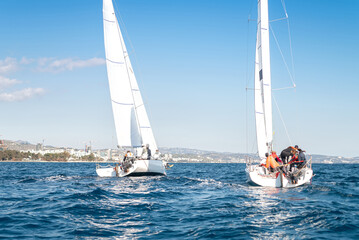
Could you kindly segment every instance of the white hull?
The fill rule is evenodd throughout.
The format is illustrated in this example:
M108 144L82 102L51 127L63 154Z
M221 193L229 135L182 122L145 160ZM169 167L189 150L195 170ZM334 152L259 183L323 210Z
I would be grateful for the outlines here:
M160 160L141 160L137 159L134 163L129 172L125 174L121 174L121 170L116 173L116 168L114 167L100 167L96 169L96 173L101 177L121 177L125 176L144 175L166 175L165 169L164 162Z
M264 167L256 165L252 165L248 167L247 166L246 171L247 177L249 181L257 185L265 187L287 188L291 188L303 185L311 182L312 176L313 178L313 172L311 168L306 168L301 170L302 172L301 176L298 179L297 183L295 184L291 183L291 181L286 177L282 174L271 174L273 175L266 174Z

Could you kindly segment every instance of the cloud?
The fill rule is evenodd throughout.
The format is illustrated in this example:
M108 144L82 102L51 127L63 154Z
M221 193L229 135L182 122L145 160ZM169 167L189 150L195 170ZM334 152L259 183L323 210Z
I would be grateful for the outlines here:
M31 59L30 57L30 59L25 57L23 57L20 62L20 64L21 64L25 65L30 64L36 61L35 59Z
M70 58L63 59L49 58L28 58L24 57L18 60L15 58L8 57L0 61L0 101L12 102L26 100L38 96L43 95L46 91L42 88L24 88L24 89L11 92L5 92L2 90L17 84L23 83L16 79L12 79L4 76L10 73L21 70L23 71L27 71L31 69L36 69L42 72L49 72L56 73L66 71L71 71L77 69L91 67L105 64L105 60L101 58L93 58L82 60L78 60ZM21 67L26 65L28 67Z
M6 88L16 84L18 84L22 82L15 79L11 79L1 76L0 77L0 89Z
M66 71L71 71L78 68L83 68L101 65L105 65L105 60L101 58L93 58L85 60L75 60L70 58L64 59L42 58L38 60L39 70L39 71L48 72L54 72L54 73Z
M14 58L9 58L9 57L3 60L0 60L0 74L4 74L15 71L18 67L18 63L16 59Z
M15 91L11 93L0 93L0 101L12 102L25 100L28 99L32 98L36 96L43 95L45 92L46 91L42 88L28 88L17 91Z

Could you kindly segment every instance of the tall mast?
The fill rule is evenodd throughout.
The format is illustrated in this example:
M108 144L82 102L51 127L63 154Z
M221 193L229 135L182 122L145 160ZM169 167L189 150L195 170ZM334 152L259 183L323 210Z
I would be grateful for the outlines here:
M257 34L256 54L255 79L255 94L257 141L259 156L263 158L266 152L270 152L272 149L273 134L272 119L271 75L270 66L270 58L269 35L268 5L268 0L258 0L258 11Z

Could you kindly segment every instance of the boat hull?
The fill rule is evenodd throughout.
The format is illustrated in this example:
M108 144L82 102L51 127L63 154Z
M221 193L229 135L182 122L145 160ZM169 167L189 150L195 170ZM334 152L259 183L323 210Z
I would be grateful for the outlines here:
M310 183L313 176L313 172L312 169L308 168L303 169L302 172L301 176L298 178L297 183L293 184L288 178L283 175L285 174L280 173L273 175L268 175L265 171L265 169L261 166L255 165L253 165L246 168L246 172L248 181L256 185L265 187L288 188L298 187L299 186Z
M132 168L130 172L127 174L119 174L115 167L98 167L96 170L97 175L100 177L116 177L131 176L135 176L156 175L166 175L165 167L163 161L159 160L145 160L137 159L134 163L135 168Z

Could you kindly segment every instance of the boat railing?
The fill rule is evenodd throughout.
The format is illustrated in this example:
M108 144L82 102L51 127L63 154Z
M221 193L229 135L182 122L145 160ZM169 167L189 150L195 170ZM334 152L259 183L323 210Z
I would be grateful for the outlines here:
M306 163L300 167L299 166L299 170L303 170L307 168L310 169L312 169L312 156L308 155L310 156L310 159L306 161Z
M310 156L310 159L307 161L306 162L305 166L310 169L312 169L312 156L308 154L306 155Z
M246 165L246 169L251 170L252 170L253 165L254 161L254 158L249 156L246 156L245 159Z

